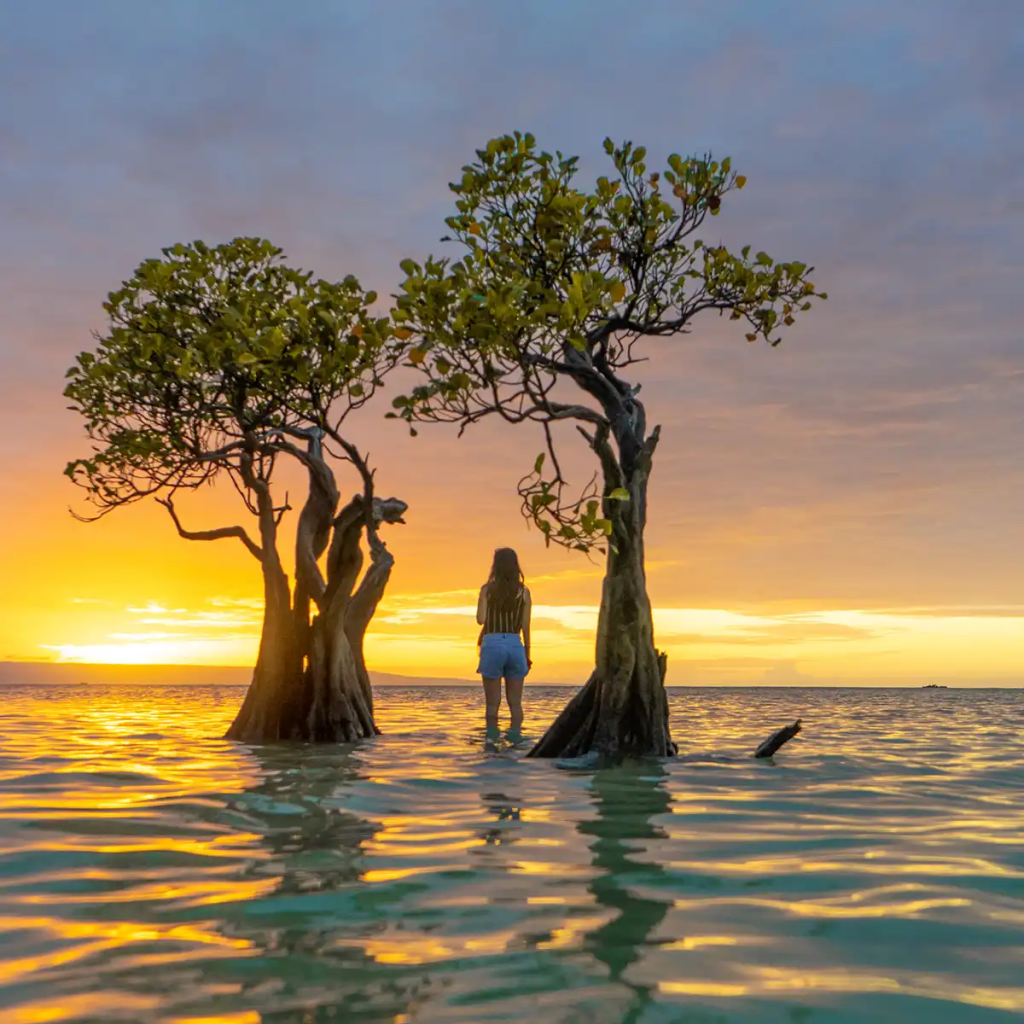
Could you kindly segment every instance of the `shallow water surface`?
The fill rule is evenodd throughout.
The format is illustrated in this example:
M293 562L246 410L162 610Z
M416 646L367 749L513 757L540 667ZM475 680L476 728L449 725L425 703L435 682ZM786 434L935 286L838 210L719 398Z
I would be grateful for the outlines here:
M91 686L3 686L0 699L0 1022L131 1021L171 1024L287 1022L712 1022L1010 1021L1024 1014L1024 690L681 689L670 691L674 734L685 756L673 761L585 771L522 758L526 744L484 738L480 692L472 688L379 688L377 696L382 737L354 748L246 747L219 739L245 692L237 687ZM535 736L572 694L565 688L527 687L527 731ZM769 763L749 757L759 740L799 715L806 729Z

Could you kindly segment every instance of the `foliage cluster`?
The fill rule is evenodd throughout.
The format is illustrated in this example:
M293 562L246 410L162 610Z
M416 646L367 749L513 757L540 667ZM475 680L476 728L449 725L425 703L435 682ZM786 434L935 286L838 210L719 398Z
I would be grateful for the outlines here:
M491 140L451 187L458 199L447 225L465 251L463 257L403 261L404 278L392 317L413 334L408 361L425 373L425 382L394 401L394 415L409 421L446 421L466 425L495 414L512 423L531 421L541 424L547 445L520 484L524 512L550 542L588 551L611 532L606 502L629 499L629 491L606 470L601 481L568 498L551 427L559 421L574 421L597 454L609 435L617 448L616 458L627 477L634 444L643 441L643 407L635 400L640 386L624 379L625 370L640 360L635 347L640 338L685 334L696 315L710 310L747 324L746 340L779 344L778 327L788 326L818 298L807 264L776 261L746 245L738 255L697 235L707 217L719 215L725 195L744 186L746 179L733 171L729 158L669 156L667 170L648 172L645 148L603 142L615 175L599 178L590 192L575 187L579 158L538 151L533 135L520 133ZM569 396L566 382L577 385Z
M155 493L199 486L224 470L248 500L253 478L269 482L275 460L282 451L297 453L293 442L313 431L341 440L340 427L345 418L372 398L389 370L401 360L404 348L389 318L371 315L376 293L364 291L353 276L335 284L283 264L280 249L261 239L241 238L212 248L200 241L163 249L163 259L148 259L104 304L111 326L94 351L82 353L69 371L65 394L84 418L95 453L69 464L65 473L84 488L98 515Z

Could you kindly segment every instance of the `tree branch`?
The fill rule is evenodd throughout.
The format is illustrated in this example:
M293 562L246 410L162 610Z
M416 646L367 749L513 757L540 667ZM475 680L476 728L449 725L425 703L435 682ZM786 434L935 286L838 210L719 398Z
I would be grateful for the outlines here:
M605 424L597 428L593 435L577 425L578 430L598 457L601 464L606 488L613 489L624 486L625 481L620 463L609 441L610 428Z
M256 473L253 464L253 453L257 447L255 437L250 433L246 437L248 448L242 454L239 469L243 482L247 488L255 493L262 544L261 557L265 573L272 572L281 578L285 575L276 546L278 521L269 486L266 479Z
M364 523L366 530L368 542L372 545L377 538L377 529L378 521L374 515L375 500L374 495L374 471L369 467L368 456L364 457L357 447L346 439L335 429L328 424L325 432L342 449L359 473L363 483L363 495Z
M175 510L172 499L169 497L165 499L155 498L157 502L166 508L174 523L180 536L187 540L210 541L227 538L238 538L256 559L262 561L264 551L248 535L244 528L240 526L233 526L203 531L188 531L182 525Z
M296 576L322 613L326 608L324 597L328 586L317 564L330 540L331 530L339 495L333 472L323 458L322 431L317 427L305 432L308 442L308 449L302 461L308 466L309 490L306 502L300 514L296 538Z

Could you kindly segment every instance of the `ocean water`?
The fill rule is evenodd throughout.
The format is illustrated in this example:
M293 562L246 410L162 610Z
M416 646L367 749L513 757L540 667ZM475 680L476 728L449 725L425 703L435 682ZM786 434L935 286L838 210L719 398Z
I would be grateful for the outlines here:
M383 737L354 748L248 747L220 740L244 692L237 687L86 686L3 686L0 699L0 1021L9 1024L76 1021L255 1024L259 1022L644 1022L991 1022L1024 1020L1024 690L677 689L670 692L673 727L684 757L588 771L523 759L524 746L483 736L481 695L475 688L379 688L377 696ZM572 694L568 688L527 687L527 733L534 736ZM768 763L749 757L759 740L799 715L806 730Z

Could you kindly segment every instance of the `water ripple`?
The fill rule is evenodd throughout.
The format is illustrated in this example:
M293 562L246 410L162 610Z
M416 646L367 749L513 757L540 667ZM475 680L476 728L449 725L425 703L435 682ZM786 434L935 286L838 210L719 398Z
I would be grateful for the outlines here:
M353 748L245 747L219 740L243 693L236 688L5 687L0 750L0 1023L124 1021L170 1024L290 1022L479 1022L838 1021L1013 1021L1024 1015L1024 695L1021 691L679 690L672 693L673 727L686 750L674 761L572 771L522 758L530 743L485 738L475 688L382 689L378 695L384 737ZM769 731L799 715L806 730L771 763L753 761L749 752ZM528 690L528 725L547 722L570 694L565 689Z

